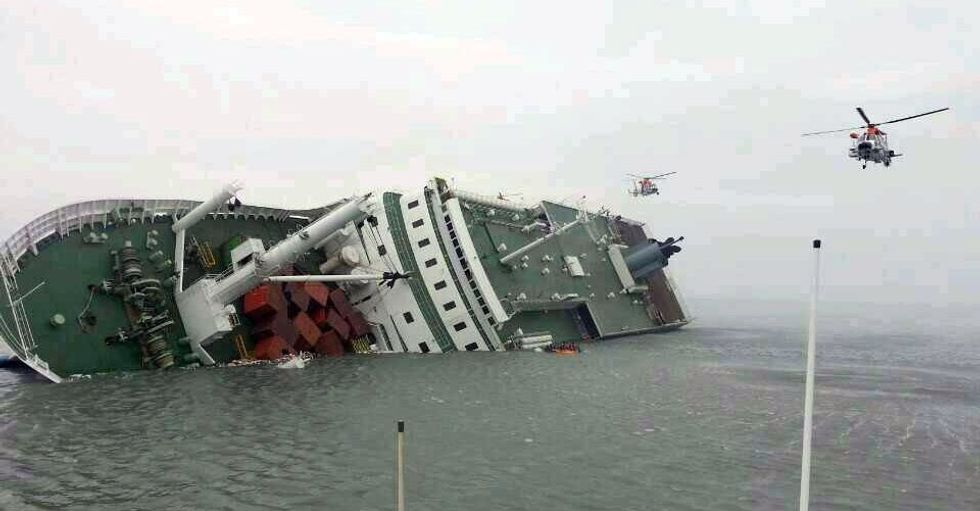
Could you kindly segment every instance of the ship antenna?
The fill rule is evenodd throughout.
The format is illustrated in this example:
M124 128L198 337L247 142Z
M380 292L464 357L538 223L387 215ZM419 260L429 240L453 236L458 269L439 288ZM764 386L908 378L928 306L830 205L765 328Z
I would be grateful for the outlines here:
M800 511L808 511L812 431L812 424L814 389L816 330L816 312L819 287L819 273L821 240L817 239L813 241L813 275L810 306L807 351L804 414L804 425L802 451L802 461L800 487Z

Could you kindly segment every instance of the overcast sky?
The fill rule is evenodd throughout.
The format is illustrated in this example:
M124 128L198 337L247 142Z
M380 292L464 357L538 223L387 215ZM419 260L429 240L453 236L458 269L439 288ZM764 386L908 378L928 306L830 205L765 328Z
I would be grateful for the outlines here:
M399 2L182 1L34 2L11 0L0 11L0 176L4 198L0 214L0 238L50 209L75 201L107 197L205 198L225 181L240 178L247 187L241 198L248 203L300 208L316 206L360 190L419 187L431 174L455 178L457 185L474 191L524 193L526 198L586 197L591 208L603 205L651 224L656 236L686 235L685 248L670 266L688 297L798 297L808 289L810 238L823 237L826 299L980 303L980 143L980 5L976 2L685 2L598 2L587 8L572 2ZM847 157L848 134L801 138L800 132L859 126L858 104L876 121L949 106L950 112L889 127L892 147L905 155L890 168L865 171ZM654 198L629 198L625 173L677 171Z

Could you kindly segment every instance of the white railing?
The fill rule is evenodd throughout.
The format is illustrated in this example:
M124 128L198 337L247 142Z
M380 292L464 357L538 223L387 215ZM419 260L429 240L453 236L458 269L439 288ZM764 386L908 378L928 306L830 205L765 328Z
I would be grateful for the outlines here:
M11 310L12 329L0 313L0 346L5 344L25 363L52 381L59 382L62 378L51 371L47 363L35 354L36 346L27 314L22 302L15 275L20 270L17 261L29 251L36 255L39 249L38 244L52 236L56 236L60 239L81 231L85 226L93 230L98 223L104 228L109 225L152 222L156 218L162 216L178 218L200 204L200 201L169 199L106 199L71 204L43 214L15 232L0 247L0 279L3 283L7 303L0 306ZM242 205L231 211L221 210L211 213L209 217L265 219L280 221L318 217L326 210L331 209L344 201L339 201L320 208L297 211L277 208Z
M0 275L8 302L6 306L10 308L12 318L14 322L14 329L10 329L0 314L0 345L5 344L24 363L52 381L59 383L62 379L51 371L47 363L38 357L34 351L36 347L28 318L18 291L17 283L12 271L14 267L13 262L6 253L0 252Z
M96 223L105 226L115 222L124 223L147 222L159 216L179 217L199 205L200 201L168 199L108 199L75 203L49 212L35 219L11 235L0 248L1 252L12 261L9 271L13 274L20 270L15 262L29 250L36 254L41 241L53 235L64 237L74 232L80 232L85 225L92 229ZM308 216L306 211L295 211L276 208L242 205L233 212L225 211L213 212L212 216L230 218L263 218L283 221L292 216Z

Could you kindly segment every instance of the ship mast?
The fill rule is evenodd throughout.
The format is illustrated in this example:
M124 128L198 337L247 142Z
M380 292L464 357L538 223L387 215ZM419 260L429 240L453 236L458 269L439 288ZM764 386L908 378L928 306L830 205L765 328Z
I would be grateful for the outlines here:
M175 247L175 258L174 256L176 278L175 293L180 293L184 290L183 282L184 257L186 230L225 204L239 191L243 188L239 183L233 182L227 184L209 199L201 204L173 223L172 230L176 234Z
M302 255L351 222L356 221L367 215L362 206L371 194L351 199L275 245L263 254L258 254L249 262L228 275L202 278L185 290L175 291L175 297L192 349L198 352L202 345L206 345L220 338L232 330L230 317L234 312L233 302L268 278L279 274ZM193 210L173 226L179 237L189 227L228 200L236 189L229 185L209 200ZM184 253L178 252L175 261L182 261Z

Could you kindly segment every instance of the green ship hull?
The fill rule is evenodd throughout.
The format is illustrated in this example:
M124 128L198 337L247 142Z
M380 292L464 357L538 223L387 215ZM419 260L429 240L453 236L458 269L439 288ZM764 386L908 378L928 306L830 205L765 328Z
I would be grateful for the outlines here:
M54 382L73 375L230 363L301 351L322 353L489 351L523 349L677 328L690 321L665 267L671 244L648 240L641 224L603 213L591 213L548 201L526 206L450 189L436 178L415 194L384 193L359 200L356 210L348 199L314 210L292 211L235 204L230 190L205 203L176 200L104 200L68 205L43 216L17 232L0 249L5 305L0 313L0 337L18 357ZM637 253L651 245L662 248L652 256ZM281 283L273 280L290 273L297 282ZM247 244L256 248L237 261ZM636 259L647 265L640 275Z

